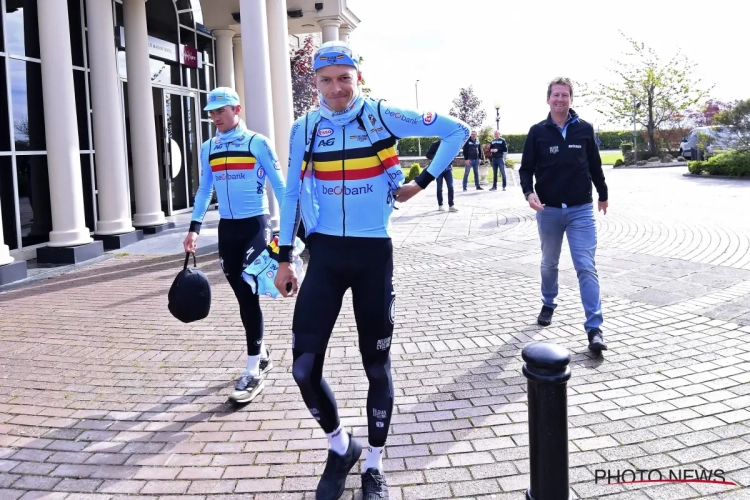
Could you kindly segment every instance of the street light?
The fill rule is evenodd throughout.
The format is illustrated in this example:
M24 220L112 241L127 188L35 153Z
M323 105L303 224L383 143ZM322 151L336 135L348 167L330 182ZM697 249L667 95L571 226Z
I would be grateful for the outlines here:
M637 151L637 141L636 118L636 113L639 108L641 104L637 99L638 96L636 90L631 90L631 94L633 97L633 124L634 128L633 135L633 145L634 161L636 164L638 160Z
M419 79L417 79L415 83L416 104L416 109L419 110L418 97L418 85ZM418 137L418 156L422 157L421 152L421 138Z
M500 131L499 130L499 119L500 121L499 115L499 111L501 107L501 104L499 100L495 100L495 102L494 106L496 110L496 130Z

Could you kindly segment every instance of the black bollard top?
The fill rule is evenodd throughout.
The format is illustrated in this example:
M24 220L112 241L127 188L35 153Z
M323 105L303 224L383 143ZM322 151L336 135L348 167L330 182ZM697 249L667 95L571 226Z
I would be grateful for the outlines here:
M564 372L571 359L569 351L563 347L556 344L545 342L538 342L526 346L522 351L522 358L527 363L529 368L553 373L556 372Z

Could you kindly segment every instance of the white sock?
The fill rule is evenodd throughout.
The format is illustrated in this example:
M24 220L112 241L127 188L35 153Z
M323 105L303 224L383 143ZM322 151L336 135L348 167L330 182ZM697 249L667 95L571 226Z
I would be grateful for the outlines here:
M251 374L256 376L260 375L259 374L260 355L254 356L248 356L247 360L246 371Z
M350 439L348 434L344 431L339 427L331 433L327 433L326 435L329 441L329 445L331 450L338 454L343 456L346 452L349 446Z
M377 447L369 446L367 455L363 470L366 471L371 468L376 468L381 474L383 471L383 457L384 447Z
M263 340L261 340L260 354L255 356L248 356L246 368L246 372L253 374L258 377L260 371L259 366L261 359L267 359L266 356L267 353L265 344Z

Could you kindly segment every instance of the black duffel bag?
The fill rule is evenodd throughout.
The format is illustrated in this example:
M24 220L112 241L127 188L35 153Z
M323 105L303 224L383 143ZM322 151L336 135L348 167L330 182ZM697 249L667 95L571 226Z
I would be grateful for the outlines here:
M187 253L185 259L183 270L176 276L168 294L168 309L175 318L185 323L201 320L208 316L211 304L211 290L208 278L197 266L194 252L192 256L194 265L192 269L188 267L191 254Z

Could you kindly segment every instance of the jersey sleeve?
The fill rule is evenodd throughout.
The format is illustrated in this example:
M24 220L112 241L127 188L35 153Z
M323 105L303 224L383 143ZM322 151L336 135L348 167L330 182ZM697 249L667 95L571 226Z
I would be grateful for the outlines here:
M257 134L252 144L251 149L252 153L260 163L266 178L270 181L280 205L283 205L283 197L285 194L285 183L277 156L270 144L268 138L260 134Z
M299 210L299 201L301 180L300 176L304 158L306 142L305 117L303 116L294 123L290 132L289 147L289 161L286 186L281 206L279 244L281 262L288 262L294 242Z
M451 116L430 112L422 113L418 111L398 108L381 102L380 116L385 127L396 137L439 137L441 142L429 167L415 180L423 189L450 165L470 135L470 130L466 123Z
M213 175L209 161L209 156L211 141L203 142L200 153L200 176L199 187L196 193L194 201L194 208L191 219L189 231L199 233L205 213L207 212L213 193Z

